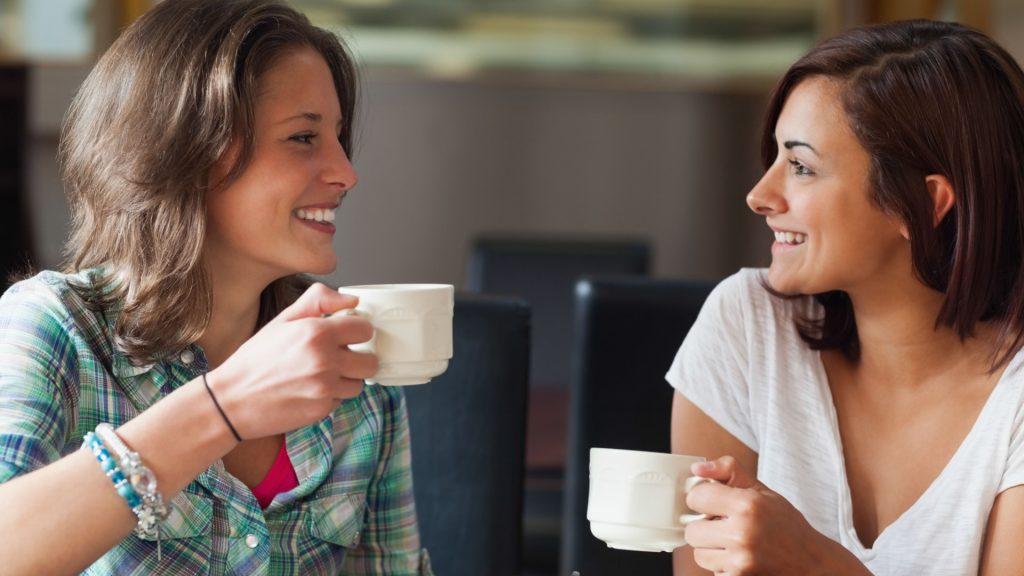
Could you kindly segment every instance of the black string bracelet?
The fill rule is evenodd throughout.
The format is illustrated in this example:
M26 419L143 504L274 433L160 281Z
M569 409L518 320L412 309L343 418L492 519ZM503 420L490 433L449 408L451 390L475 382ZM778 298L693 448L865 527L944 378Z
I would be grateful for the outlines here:
M232 434L239 443L242 442L242 439L233 425L220 405L215 396L207 381L206 375L205 371L202 375L203 382L217 410L230 430Z

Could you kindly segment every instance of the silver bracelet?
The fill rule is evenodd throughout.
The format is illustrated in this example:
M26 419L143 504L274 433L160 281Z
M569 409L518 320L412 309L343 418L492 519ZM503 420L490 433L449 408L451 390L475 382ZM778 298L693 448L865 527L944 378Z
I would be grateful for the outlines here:
M95 430L96 435L113 451L120 469L142 502L131 510L139 520L134 532L140 536L156 538L158 546L158 561L160 556L160 536L158 523L166 518L168 513L161 494L157 491L157 480L152 471L143 464L138 454L128 448L116 433L113 426L108 423L100 423Z

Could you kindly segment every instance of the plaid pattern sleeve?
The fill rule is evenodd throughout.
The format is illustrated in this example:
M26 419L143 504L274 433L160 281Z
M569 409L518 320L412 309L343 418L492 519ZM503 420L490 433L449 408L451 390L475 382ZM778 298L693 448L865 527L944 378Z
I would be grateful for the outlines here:
M404 395L399 387L374 386L380 413L384 414L382 440L376 473L367 490L367 509L362 542L346 556L343 574L358 575L433 576L426 550L421 549L413 493L409 428Z
M228 472L218 460L167 503L171 514L160 526L162 557L158 559L156 540L130 535L83 572L87 576L174 574L247 576L432 575L425 551L421 551L412 493L407 416L401 389L368 385L360 396L343 402L329 418L286 434L287 449L300 485L277 496L263 511L249 488ZM89 270L73 277L48 271L12 287L0 299L0 483L32 472L78 449L84 435L102 421L118 426L139 415L163 397L208 370L203 349L194 344L151 365L137 366L116 350L111 336L118 309L98 310L83 301L69 283L90 283Z
M0 483L39 468L60 458L69 427L68 416L73 410L75 402L74 376L77 363L73 342L66 329L67 319L58 300L52 293L27 290L22 286L16 286L0 297Z

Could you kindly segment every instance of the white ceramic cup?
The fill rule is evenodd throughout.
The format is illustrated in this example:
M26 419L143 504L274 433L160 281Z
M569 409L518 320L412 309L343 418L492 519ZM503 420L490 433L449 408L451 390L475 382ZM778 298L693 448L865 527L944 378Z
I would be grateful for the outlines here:
M590 452L590 480L587 516L593 535L612 548L638 551L669 552L686 544L684 534L686 524L706 517L689 509L685 503L686 494L698 483L711 480L695 476L689 470L693 463L705 461L703 457L605 448L592 448Z
M374 337L368 342L350 346L353 350L374 352L378 357L380 370L367 383L395 386L423 384L444 372L453 353L452 328L454 301L454 287L447 284L383 284L341 287L339 292L360 298L354 313L369 319L374 328Z

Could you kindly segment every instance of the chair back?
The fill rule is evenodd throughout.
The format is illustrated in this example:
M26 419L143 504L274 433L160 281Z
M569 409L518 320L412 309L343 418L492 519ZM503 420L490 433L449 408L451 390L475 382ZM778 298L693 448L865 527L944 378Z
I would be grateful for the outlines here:
M456 293L453 330L454 355L446 372L425 385L405 387L411 435L413 480L422 541L430 553L433 566L437 574L480 574L510 576L520 573L522 510L530 312L522 300Z
M466 288L471 291L520 297L530 304L533 319L530 378L532 387L567 387L572 372L566 349L573 338L573 292L575 284L581 277L593 275L648 275L650 252L647 242L640 240L598 240L507 238L480 238L475 241L471 252Z
M474 241L469 263L467 289L487 293L513 295L527 300L532 310L530 385L528 406L524 516L524 570L529 573L551 573L558 568L563 502L562 488L566 455L566 429L572 349L574 340L573 293L576 281L586 275L647 275L651 251L646 240L619 239L488 237Z
M577 570L584 576L618 576L623 574L672 575L671 554L622 551L610 548L591 534L586 514L589 485L589 452L592 447L616 448L660 452L670 452L670 421L673 390L664 377L680 345L693 323L714 283L637 278L588 278L576 284L576 309L577 337L574 355L575 366L570 391L569 438L562 528L561 575Z

